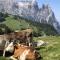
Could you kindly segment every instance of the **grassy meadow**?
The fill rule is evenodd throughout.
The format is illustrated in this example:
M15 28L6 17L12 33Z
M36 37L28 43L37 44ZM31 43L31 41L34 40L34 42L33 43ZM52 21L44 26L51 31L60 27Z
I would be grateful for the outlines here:
M33 40L37 41L38 40L42 40L49 43L47 44L49 45L38 47L37 48L38 53L39 52L42 57L42 59L40 60L60 60L60 36L49 36L45 37L34 37ZM7 60L7 59L0 57L0 60Z
M47 44L49 45L43 46L42 46L39 48L38 49L39 52L42 57L42 60L60 60L60 36L46 36L48 37L43 37L33 38L37 40L42 40L49 43Z

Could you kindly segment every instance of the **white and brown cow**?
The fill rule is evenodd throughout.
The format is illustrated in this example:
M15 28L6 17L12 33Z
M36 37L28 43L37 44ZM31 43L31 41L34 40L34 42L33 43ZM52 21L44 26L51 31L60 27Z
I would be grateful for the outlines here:
M14 53L10 58L10 59L17 60L37 60L38 56L38 54L34 48L24 45L18 44L14 45L12 41L7 47L5 50L10 52L14 52Z
M4 35L0 35L0 52L3 51L3 56L5 56L5 48L9 43L8 37L5 33Z

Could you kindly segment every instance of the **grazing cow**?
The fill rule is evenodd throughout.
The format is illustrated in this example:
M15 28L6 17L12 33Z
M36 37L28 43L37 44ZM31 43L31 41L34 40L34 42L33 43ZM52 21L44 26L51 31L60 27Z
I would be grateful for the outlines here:
M15 33L15 38L19 40L20 40L21 43L28 43L29 45L30 46L32 42L32 29L25 29L27 30L17 31L13 32Z
M38 56L38 54L35 49L34 49L31 47L24 45L18 44L14 45L12 41L7 47L5 50L10 52L14 52L14 53L10 58L14 60L18 60L16 59L21 60L37 60Z
M21 42L19 43L24 43L29 45L30 46L32 42L32 29L25 29L27 30L17 31L16 31L12 33L7 34L8 36L8 40L15 40Z

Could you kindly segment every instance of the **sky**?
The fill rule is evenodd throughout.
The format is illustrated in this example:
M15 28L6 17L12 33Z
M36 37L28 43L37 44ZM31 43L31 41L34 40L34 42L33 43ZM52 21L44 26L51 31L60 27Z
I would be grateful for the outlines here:
M59 23L60 23L60 0L37 0L39 7L42 7L42 4L49 4L49 5L54 13L56 18Z

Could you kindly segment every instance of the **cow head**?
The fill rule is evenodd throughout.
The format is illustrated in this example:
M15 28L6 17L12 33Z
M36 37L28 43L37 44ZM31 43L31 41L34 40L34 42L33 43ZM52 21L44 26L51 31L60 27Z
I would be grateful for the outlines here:
M8 45L5 49L5 51L13 53L11 52L14 52L14 48L18 43L18 41L16 40L10 40Z
M6 48L5 47L5 51L7 51L12 53L14 50L14 46L13 42L10 42Z

